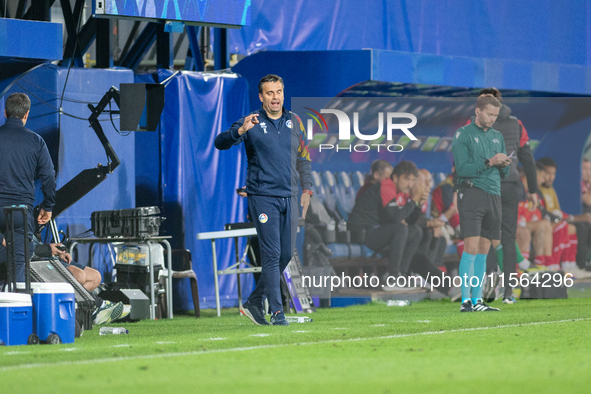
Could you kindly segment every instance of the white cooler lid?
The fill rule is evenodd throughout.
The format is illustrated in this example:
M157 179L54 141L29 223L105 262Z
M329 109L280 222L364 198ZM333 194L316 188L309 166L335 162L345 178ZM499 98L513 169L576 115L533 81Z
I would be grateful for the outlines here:
M22 306L32 306L31 296L29 294L17 293L0 293L0 305L6 307L17 306L21 307Z
M69 283L61 282L48 282L46 283L31 283L31 287L34 294L51 294L74 293L74 289Z

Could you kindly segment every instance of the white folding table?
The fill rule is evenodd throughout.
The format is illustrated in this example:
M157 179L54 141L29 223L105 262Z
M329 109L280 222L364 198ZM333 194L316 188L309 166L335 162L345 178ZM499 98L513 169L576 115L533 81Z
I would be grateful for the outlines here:
M242 305L241 295L240 274L245 273L257 273L261 272L261 267L254 267L245 261L245 257L251 244L248 243L241 260L238 250L238 239L241 237L257 236L256 228L251 228L220 231L197 233L197 240L211 240L213 261L214 281L216 302L217 314L218 318L220 315L220 305L219 290L218 275L228 275L237 274L238 296L239 304ZM216 253L215 240L220 239L234 238L236 250L236 263L224 270L218 270ZM241 263L247 266L247 268L240 268Z

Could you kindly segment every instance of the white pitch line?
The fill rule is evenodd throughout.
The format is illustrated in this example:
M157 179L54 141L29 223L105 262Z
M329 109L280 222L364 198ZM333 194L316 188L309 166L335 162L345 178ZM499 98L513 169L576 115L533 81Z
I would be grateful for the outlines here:
M136 356L120 357L115 357L100 359L45 363L27 364L12 366L0 367L0 373L24 369L31 369L45 367L79 365L84 364L88 365L121 361L127 361L153 359L188 356L203 355L218 353L224 353L239 352L291 346L299 346L362 341L369 340L377 340L401 338L420 336L437 335L473 331L489 330L518 327L584 321L591 320L591 318L579 318L554 321L525 323L506 325L448 330L424 332L420 333L398 334L385 336L327 340L323 341L286 344L261 345L255 346L199 351L168 353Z
M266 337L270 335L271 334L260 333L262 334L255 334L249 335L252 337Z

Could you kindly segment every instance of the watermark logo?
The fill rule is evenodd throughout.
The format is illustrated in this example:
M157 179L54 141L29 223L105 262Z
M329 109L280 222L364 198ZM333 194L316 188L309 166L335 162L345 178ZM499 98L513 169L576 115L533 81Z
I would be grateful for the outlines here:
M400 131L412 141L417 141L415 135L409 130L417 125L417 119L415 115L411 113L401 112L378 112L378 127L376 133L364 134L360 131L359 118L359 112L353 112L353 123L348 114L343 111L335 109L321 109L320 112L308 107L303 107L312 113L306 113L311 119L307 120L306 129L307 135L309 140L313 139L313 134L314 120L322 132L328 133L328 125L325 118L322 114L330 114L336 116L338 123L338 138L342 141L350 141L356 137L361 141L367 142L383 140L385 131L385 136L388 141L393 141L394 133ZM366 152L375 147L379 151L381 146L391 152L400 152L405 148L401 145L397 144L385 144L375 143L373 144L357 144L352 147L348 146L344 150L360 152ZM335 144L319 144L319 151L334 149ZM335 147L337 151L344 149L340 144ZM410 120L404 123L399 123L400 120Z

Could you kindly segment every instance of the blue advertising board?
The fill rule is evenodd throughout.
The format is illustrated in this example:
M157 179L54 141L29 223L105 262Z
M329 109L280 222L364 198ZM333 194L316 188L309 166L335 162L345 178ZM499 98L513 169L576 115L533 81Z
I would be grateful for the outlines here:
M172 21L189 22L216 25L244 26L250 24L250 12L251 0L94 0L94 15L101 17L132 18L137 19L162 19Z

